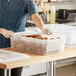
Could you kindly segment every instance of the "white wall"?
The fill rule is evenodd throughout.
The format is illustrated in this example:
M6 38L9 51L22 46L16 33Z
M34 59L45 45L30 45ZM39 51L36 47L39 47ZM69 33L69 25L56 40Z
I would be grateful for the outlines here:
M50 7L53 5L55 6L57 10L60 9L67 9L71 10L72 9L76 9L76 2L59 2L55 3L49 3Z

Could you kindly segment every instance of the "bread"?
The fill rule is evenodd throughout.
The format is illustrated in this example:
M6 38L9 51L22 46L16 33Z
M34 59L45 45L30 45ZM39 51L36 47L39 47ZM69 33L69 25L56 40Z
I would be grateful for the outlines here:
M37 34L39 35L22 35L23 37L27 37L36 38L37 39L48 40L48 36L46 35L47 36L43 35Z

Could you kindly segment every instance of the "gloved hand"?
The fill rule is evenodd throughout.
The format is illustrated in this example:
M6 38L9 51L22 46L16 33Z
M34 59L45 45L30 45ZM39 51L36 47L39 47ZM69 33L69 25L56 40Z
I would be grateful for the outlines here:
M15 33L13 31L7 30L3 28L2 29L1 27L0 32L5 38L9 38Z
M48 28L43 28L41 29L44 34L51 35L53 32Z

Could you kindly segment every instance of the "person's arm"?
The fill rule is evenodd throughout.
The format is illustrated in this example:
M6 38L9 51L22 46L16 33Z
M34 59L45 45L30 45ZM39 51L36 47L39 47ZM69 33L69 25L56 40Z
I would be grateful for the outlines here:
M13 34L14 32L9 30L3 29L5 28L0 28L0 34L1 34L6 38L10 38Z
M35 13L36 14L34 14L31 16L33 21L37 27L38 26L41 30L44 26L43 27L44 24L42 20L39 15Z
M44 33L48 34L52 34L52 30L51 32L49 28L45 28L44 25L44 24L40 16L36 13L31 16L33 21L37 27L39 27Z
M36 26L40 28L43 32L47 34L51 34L52 33L49 29L44 27L44 24L42 20L38 14L37 15L37 10L35 6L35 2L34 4L33 0L28 0L27 7L28 12L30 16L31 16L33 21Z

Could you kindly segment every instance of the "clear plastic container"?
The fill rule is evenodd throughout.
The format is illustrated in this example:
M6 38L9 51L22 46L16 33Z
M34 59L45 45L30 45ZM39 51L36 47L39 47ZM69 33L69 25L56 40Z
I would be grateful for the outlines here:
M45 54L57 51L64 51L65 43L65 38L63 36L57 35L49 35L49 39L47 40L38 39L26 37L21 36L21 34L19 35L15 35L12 37L11 38L11 48L13 48L19 50L27 51L38 54Z

